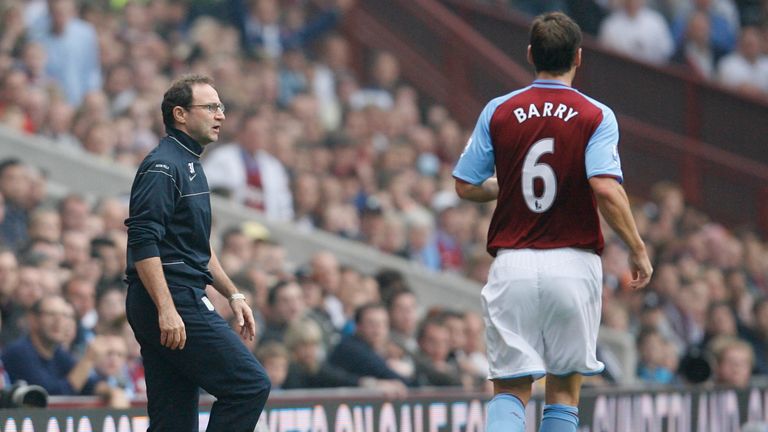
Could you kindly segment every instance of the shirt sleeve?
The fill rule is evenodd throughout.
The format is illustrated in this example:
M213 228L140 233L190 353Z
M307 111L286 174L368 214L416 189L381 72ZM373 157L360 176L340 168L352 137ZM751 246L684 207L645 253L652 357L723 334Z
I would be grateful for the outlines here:
M130 215L126 222L128 229L128 246L131 250L135 261L161 255L157 244L164 238L166 229L172 218L177 200L182 195L175 178L175 166L168 162L154 161L143 166L138 173L131 192L130 209Z
M620 183L623 182L623 174L618 150L619 134L618 125L614 114L609 108L603 107L603 118L590 139L587 145L585 158L587 178L602 175L615 177Z
M474 185L479 185L494 174L495 160L495 156L490 134L490 122L495 111L499 104L495 101L491 101L483 110L480 115L474 130L469 140L454 169L453 174L454 177Z

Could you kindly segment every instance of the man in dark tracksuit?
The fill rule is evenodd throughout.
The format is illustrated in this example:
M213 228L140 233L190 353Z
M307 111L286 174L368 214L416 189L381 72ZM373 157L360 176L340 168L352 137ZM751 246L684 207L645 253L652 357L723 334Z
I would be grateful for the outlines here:
M165 94L162 104L163 118L168 134L140 165L131 190L130 213L126 223L128 230L127 278L129 285L126 307L128 319L141 346L146 378L151 432L198 431L198 396L200 387L216 397L212 410L207 431L252 432L268 397L270 382L263 368L227 324L215 311L204 290L209 284L226 297L240 325L240 336L254 338L255 324L251 309L223 270L209 242L211 223L210 192L199 159L205 145L218 139L219 130L224 118L224 108L209 78L191 74L176 81Z

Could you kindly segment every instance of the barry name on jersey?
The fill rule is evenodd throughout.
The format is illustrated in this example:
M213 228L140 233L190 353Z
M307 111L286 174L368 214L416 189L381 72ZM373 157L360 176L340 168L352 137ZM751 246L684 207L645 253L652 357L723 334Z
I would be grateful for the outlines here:
M539 108L533 103L529 105L527 110L522 106L512 110L520 124L533 117L557 117L567 122L579 113L565 104L559 103L556 108L552 102L545 102Z

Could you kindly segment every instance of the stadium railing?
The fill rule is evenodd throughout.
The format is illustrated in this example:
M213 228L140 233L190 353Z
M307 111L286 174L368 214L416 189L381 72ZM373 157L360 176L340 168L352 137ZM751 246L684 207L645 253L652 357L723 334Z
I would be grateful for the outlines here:
M269 431L337 431L341 432L448 431L480 432L484 430L486 394L465 392L458 389L424 389L412 391L405 399L391 400L374 391L357 389L307 390L274 391L262 416L263 426ZM765 430L768 419L768 385L765 381L753 381L748 388L741 389L701 386L652 387L640 386L611 389L601 388L584 388L580 408L580 431L596 432L655 431L720 431ZM146 410L142 402L127 411L99 408L86 400L79 406L73 403L79 398L52 398L50 409L44 410L21 409L15 410L0 410L0 427L4 431L15 430L32 432L53 430L118 432L145 431L147 424ZM543 406L541 395L535 395L527 407L526 414L527 423L534 427L540 417ZM200 407L200 431L206 428L212 398L202 397ZM755 425L759 429L747 429L746 424Z

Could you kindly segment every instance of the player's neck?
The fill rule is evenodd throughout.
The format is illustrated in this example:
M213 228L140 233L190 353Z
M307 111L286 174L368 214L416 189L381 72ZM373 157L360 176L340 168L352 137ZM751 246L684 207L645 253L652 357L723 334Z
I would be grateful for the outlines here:
M572 86L572 83L575 75L573 70L563 74L554 74L546 72L538 72L536 78L542 80L549 80L558 81L568 86Z

